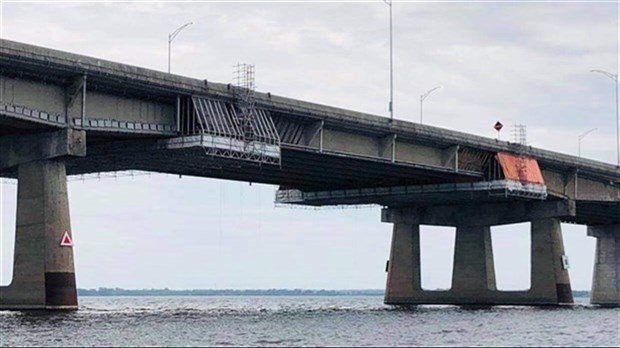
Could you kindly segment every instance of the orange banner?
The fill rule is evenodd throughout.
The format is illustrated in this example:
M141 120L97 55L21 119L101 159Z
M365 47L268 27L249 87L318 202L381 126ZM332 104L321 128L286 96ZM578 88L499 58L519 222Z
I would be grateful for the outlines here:
M511 153L500 152L495 156L500 165L507 180L519 181L523 183L527 183L544 184L544 180L536 159L528 157L515 155Z

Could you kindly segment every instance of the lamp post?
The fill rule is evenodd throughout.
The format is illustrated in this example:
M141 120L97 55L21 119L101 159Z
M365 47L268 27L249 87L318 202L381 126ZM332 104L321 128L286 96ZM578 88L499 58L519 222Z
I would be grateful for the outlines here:
M423 121L423 101L434 91L440 88L442 88L442 86L438 86L429 90L425 93L420 96L420 122L422 125Z
M618 76L617 74L613 74L605 71L599 70L592 70L589 72L595 72L600 73L608 77L614 81L615 81L616 88L615 93L616 91L616 113L617 135L617 165L620 166L620 119L619 112L618 107L619 109L618 92Z
M587 131L580 135L579 134L578 141L578 156L581 157L581 143L582 139L588 135L589 134L595 131L598 128L594 128Z
M185 28L193 24L193 22L189 22L185 24L176 29L176 30L168 35L168 73L172 72L171 71L171 44L172 42L179 33Z
M394 112L393 97L393 42L392 35L393 31L392 26L392 0L383 0L385 4L389 6L389 18L390 32L389 30L390 36L390 99L389 103L390 121L392 121Z

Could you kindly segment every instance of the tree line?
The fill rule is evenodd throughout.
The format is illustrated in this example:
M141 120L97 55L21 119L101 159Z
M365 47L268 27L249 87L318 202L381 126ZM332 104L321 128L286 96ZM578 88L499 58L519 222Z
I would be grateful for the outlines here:
M106 288L102 287L97 289L78 289L78 296L383 296L385 291L381 289L338 290L332 290L292 289L249 289L245 290L225 289L195 289L187 290L155 289L136 289ZM590 292L586 290L575 290L573 293L574 297L590 297Z

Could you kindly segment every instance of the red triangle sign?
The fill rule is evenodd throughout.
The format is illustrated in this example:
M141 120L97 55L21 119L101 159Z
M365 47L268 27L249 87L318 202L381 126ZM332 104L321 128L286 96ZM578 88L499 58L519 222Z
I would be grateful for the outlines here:
M73 246L73 242L68 232L69 231L65 231L61 240L60 245L61 246L71 247Z

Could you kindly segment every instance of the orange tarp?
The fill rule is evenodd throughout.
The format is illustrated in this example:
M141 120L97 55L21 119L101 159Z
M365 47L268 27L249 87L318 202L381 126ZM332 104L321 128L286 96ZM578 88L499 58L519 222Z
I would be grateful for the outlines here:
M544 184L544 180L537 162L536 159L528 157L515 155L511 153L500 152L495 156L500 165L507 180L512 180L527 183Z

